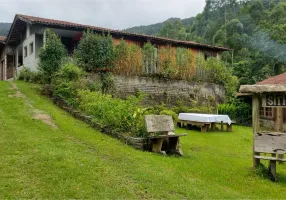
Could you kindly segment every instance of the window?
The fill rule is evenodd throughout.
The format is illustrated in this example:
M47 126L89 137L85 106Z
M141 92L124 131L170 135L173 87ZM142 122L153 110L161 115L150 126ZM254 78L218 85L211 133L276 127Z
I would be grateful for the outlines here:
M33 42L29 45L30 55L33 54L34 50L34 47Z
M27 57L27 47L28 46L24 47L24 57Z
M260 107L260 116L263 118L273 118L273 108L271 107Z

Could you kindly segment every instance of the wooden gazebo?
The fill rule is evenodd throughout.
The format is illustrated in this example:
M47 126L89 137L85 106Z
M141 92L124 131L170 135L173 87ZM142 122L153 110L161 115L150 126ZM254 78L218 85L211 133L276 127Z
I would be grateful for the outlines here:
M286 84L278 84L267 84L245 85L241 85L239 92L242 93L247 93L252 95L252 105L253 139L253 166L256 167L260 164L260 160L269 160L269 169L271 173L273 180L276 180L276 162L286 162L284 155L286 152L286 133L283 133L283 116L282 118L283 107L286 107ZM276 115L277 125L274 131L269 132L265 131L261 131L260 122L260 106L265 107L276 107L277 111Z

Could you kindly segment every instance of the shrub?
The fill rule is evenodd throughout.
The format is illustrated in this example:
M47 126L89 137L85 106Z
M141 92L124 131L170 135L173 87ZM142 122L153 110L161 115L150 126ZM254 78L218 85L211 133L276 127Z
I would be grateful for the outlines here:
M182 79L188 79L192 77L194 75L195 71L195 65L193 52L189 49L185 48L177 48L176 51L176 58L177 66L179 73L179 77Z
M225 114L230 115L228 116L232 119L235 119L236 117L236 106L233 104L222 104L218 105L218 110L219 114Z
M140 75L142 72L142 53L140 47L135 44L131 44L129 45L122 39L119 44L116 45L114 49L115 59L115 67L113 71L117 74L127 75Z
M145 136L146 133L144 123L144 114L146 110L138 104L142 101L142 97L130 96L125 100L114 98L110 95L103 94L99 92L91 92L87 90L83 90L79 92L80 103L79 107L82 111L90 115L92 115L95 121L116 131L134 136Z
M82 38L79 43L77 50L75 52L75 56L77 60L80 67L87 71L95 71L93 72L100 71L110 71L110 69L114 67L114 61L113 42L112 37L109 35L105 36L104 34L101 35L93 33L91 30L87 30L89 31L84 32Z
M80 67L81 67L86 71L100 72L101 83L102 87L101 89L103 93L108 93L106 92L112 91L113 87L114 79L112 73L111 75L111 70L114 66L114 61L113 40L110 35L105 36L104 34L101 35L93 33L90 29L89 31L84 32L82 38L79 43L77 50L75 52L75 57Z
M166 47L161 47L159 51L158 62L158 68L157 73L158 73L164 77L169 78L173 78L178 74L178 70L176 64L176 50L174 47L168 46Z
M156 68L157 58L157 50L154 45L153 45L149 42L148 42L144 44L142 49L143 61L143 73L150 74L158 73L157 72Z
M172 109L174 112L179 114L180 113L214 113L216 112L215 108L210 105L204 105L206 106L199 105L198 106L196 101L193 101L191 105L190 106L186 106L183 101L177 101L176 104L176 106L172 107Z
M78 102L76 98L77 96L77 90L82 89L87 89L88 85L88 84L87 80L83 79L84 73L81 68L77 67L74 62L69 62L64 64L56 74L52 80L52 85L53 95L65 100L68 104L74 106L75 108L78 104Z
M42 83L43 78L43 74L39 71L31 71L29 68L25 67L20 71L18 78L20 80L26 81L27 82L38 83Z
M20 80L27 81L27 83L30 79L32 75L31 76L32 72L29 68L24 67L20 72L18 78Z
M100 73L101 87L102 94L103 93L112 93L114 91L115 87L115 82L113 74L109 72L105 73Z
M40 71L32 71L31 77L30 78L30 82L35 83L37 83L42 84L43 82L43 73Z
M171 110L162 110L160 113L160 115L168 115L172 116L174 123L174 125L176 125L178 120L178 114Z
M236 123L243 125L247 125L247 126L251 125L252 117L252 112L251 105L241 101L242 100L234 99L229 103L225 104L221 104L218 106L218 110L219 114L226 114L230 116L230 118L236 121Z
M75 63L72 61L71 61L64 64L63 65L57 73L56 75L62 79L65 79L70 81L75 80L75 81L82 77L85 74L81 68L77 67Z
M238 82L238 81L237 77L232 75L232 72L230 68L226 66L227 65L223 62L214 57L210 57L205 61L202 55L198 55L196 61L197 68L197 72L194 78L195 80L208 82L215 83L222 85L225 87L227 96L228 99L232 98L237 90Z
M61 43L61 39L52 31L48 29L46 31L46 42L44 46L40 48L39 55L40 60L39 64L39 68L40 70L43 74L43 78L45 83L50 83L52 78L57 71L59 70L61 63L63 59L66 55L66 51L63 44Z

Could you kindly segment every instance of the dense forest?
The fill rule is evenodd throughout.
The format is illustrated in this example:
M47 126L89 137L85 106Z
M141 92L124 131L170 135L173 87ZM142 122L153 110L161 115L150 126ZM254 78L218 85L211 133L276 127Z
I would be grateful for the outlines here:
M240 84L253 84L266 78L286 71L286 4L285 0L255 0L251 1L243 0L206 0L206 4L203 12L197 15L194 19L191 24L183 24L181 20L168 21L164 23L161 29L152 35L162 36L177 39L188 40L232 48L233 52L224 53L222 58L232 68L233 74L239 78ZM144 30L146 34L149 30Z
M1 21L0 26L0 36L7 36L9 32L11 25L11 23L2 23Z
M132 33L137 33L150 35L154 35L158 34L161 29L162 29L165 24L171 24L176 23L179 21L183 26L190 27L192 24L194 20L194 17L192 17L190 18L183 19L177 18L170 18L163 22L149 25L144 25L146 26L140 25L142 26L137 26L123 30L124 31Z

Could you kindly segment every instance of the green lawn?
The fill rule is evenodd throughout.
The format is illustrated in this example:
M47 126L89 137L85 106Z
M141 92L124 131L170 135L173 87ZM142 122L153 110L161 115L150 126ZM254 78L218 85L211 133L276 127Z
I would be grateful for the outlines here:
M220 132L203 133L178 129L177 132L187 132L189 135L181 140L184 157L167 157L147 152L138 151L122 143L91 128L87 125L73 118L52 104L50 100L37 94L37 86L17 81L17 85L27 98L10 96L16 92L11 89L11 82L0 82L0 199L15 198L51 198L55 199L70 198L94 198L101 199L105 198L120 199L166 198L170 199L203 198L286 198L286 165L278 165L279 181L275 183L256 174L252 169L252 137L251 128L238 126L234 126L232 133ZM51 116L58 128L54 128L40 120L33 119L33 109L37 109Z

